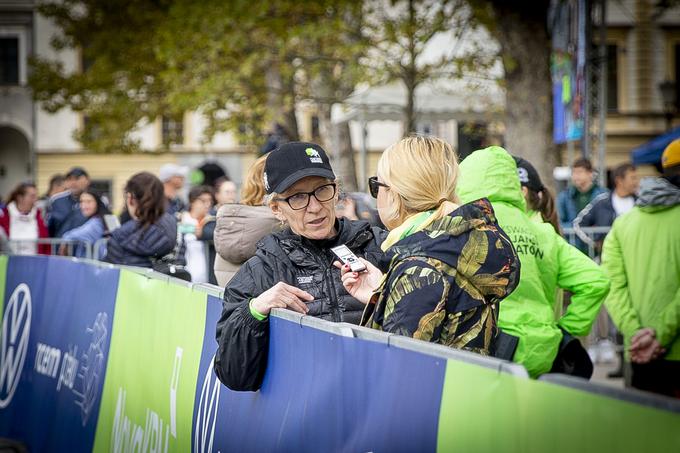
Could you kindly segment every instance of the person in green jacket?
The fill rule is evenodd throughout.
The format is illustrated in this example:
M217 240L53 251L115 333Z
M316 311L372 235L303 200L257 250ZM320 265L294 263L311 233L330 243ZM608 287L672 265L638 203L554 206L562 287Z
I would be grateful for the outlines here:
M533 378L552 371L590 377L593 366L585 351L574 337L588 334L609 288L609 283L602 270L585 255L565 241L549 223L533 222L527 213L525 200L520 187L516 164L511 155L501 147L493 146L473 153L460 164L459 195L463 203L485 197L490 200L501 228L510 236L521 262L520 284L500 305L499 326L504 333L520 338L512 361L524 365ZM572 292L571 303L562 317L555 321L555 292L558 287Z
M662 158L663 178L647 178L642 181L639 197L634 208L629 212L617 218L604 242L602 258L602 265L611 279L611 291L605 303L615 323L624 336L626 348L626 358L632 362L632 374L629 382L632 387L680 398L680 140L676 140L667 147Z

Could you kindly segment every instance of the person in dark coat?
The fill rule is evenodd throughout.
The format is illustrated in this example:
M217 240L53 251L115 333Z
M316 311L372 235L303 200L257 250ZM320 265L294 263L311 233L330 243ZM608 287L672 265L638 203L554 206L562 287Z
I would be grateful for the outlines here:
M163 186L160 180L152 174L147 172L140 172L131 177L125 187L125 191L127 211L132 218L111 233L111 237L107 245L107 253L104 260L110 263L152 268L152 258L159 258L173 251L177 242L177 224L173 216L165 212L165 200Z
M634 166L629 163L624 163L615 168L611 174L614 180L614 191L600 194L580 212L573 222L573 226L576 233L582 241L593 246L598 253L601 249L605 234L598 234L591 238L581 229L585 227L598 227L611 226L617 217L630 211L635 205L640 184L640 179Z
M50 198L49 205L50 205L48 226L50 237L61 238L65 232L83 225L87 220L82 214L80 208L80 194L89 187L90 181L88 173L82 167L73 167L66 175L66 185L69 190L57 194Z
M333 266L334 256L330 249L337 245L345 244L357 255L377 266L383 255L380 245L386 234L383 230L373 227L367 222L335 218L335 207L338 193L335 175L324 150L314 143L290 142L271 152L267 157L263 180L269 199L269 206L276 217L289 225L284 230L264 237L258 244L255 256L249 259L229 282L225 290L222 315L217 325L216 334L218 349L215 359L215 373L222 382L233 390L245 390L254 391L260 388L266 370L269 336L269 315L272 308L284 308L330 321L359 323L365 305L348 294L341 283L340 270Z

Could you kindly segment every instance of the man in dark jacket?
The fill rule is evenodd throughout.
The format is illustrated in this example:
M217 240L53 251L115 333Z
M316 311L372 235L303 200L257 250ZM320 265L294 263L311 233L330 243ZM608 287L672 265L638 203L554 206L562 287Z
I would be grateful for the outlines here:
M628 162L616 167L612 173L615 187L613 191L600 194L580 212L578 216L574 219L573 226L579 238L587 244L593 245L597 251L601 250L605 234L599 234L591 238L581 229L585 227L596 227L611 226L617 217L626 213L634 207L637 193L639 189L639 177L634 166Z
M585 158L579 158L572 164L571 180L572 184L557 195L557 207L560 226L563 231L572 227L573 221L581 211L584 208L596 197L607 190L599 186L594 182L593 167L591 161ZM569 239L571 244L575 246L585 253L587 253L588 248L586 244L577 237L572 237Z
M88 173L82 167L73 167L66 175L66 185L69 190L57 194L50 199L50 209L48 227L50 237L60 238L65 232L83 225L87 219L81 214L79 201L80 195L89 186L90 182Z
M572 173L571 177L572 183L568 188L559 193L557 201L559 218L562 228L569 228L580 211L586 206L596 197L606 191L594 182L593 175L593 168L590 160L583 158L579 158L572 164Z
M308 143L293 142L284 145L269 154L265 165L264 180L270 199L269 206L277 217L289 225L285 230L265 237L260 242L255 256L244 264L225 289L223 313L217 325L216 339L219 345L215 360L215 371L220 380L232 390L257 390L261 385L266 368L269 337L269 311L276 307L287 308L307 315L337 322L359 322L364 305L349 295L342 285L339 270L332 265L335 258L330 249L337 245L345 244L358 256L378 265L383 255L380 245L385 236L384 231L370 226L367 222L335 218L337 191L334 174L324 151L320 146Z

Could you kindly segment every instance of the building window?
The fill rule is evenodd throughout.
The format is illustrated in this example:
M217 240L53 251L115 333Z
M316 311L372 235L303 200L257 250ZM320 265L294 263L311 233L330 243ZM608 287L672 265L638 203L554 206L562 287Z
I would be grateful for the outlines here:
M607 111L612 112L618 112L618 76L617 78L618 70L618 46L614 44L609 44L607 47Z
M19 41L18 37L2 37L0 40L0 85L19 85Z
M112 209L112 181L103 179L92 179L90 182L89 188L99 194L103 198L104 203L108 205L109 209Z
M181 117L174 117L162 116L162 142L164 146L177 145L181 145L184 143L183 132L183 121Z

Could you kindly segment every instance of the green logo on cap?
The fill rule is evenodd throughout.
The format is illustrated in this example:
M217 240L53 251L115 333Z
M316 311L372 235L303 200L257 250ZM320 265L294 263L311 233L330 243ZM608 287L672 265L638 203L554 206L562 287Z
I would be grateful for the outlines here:
M306 148L305 152L309 157L311 162L314 163L323 163L322 159L318 151L313 148L309 147L310 148Z

